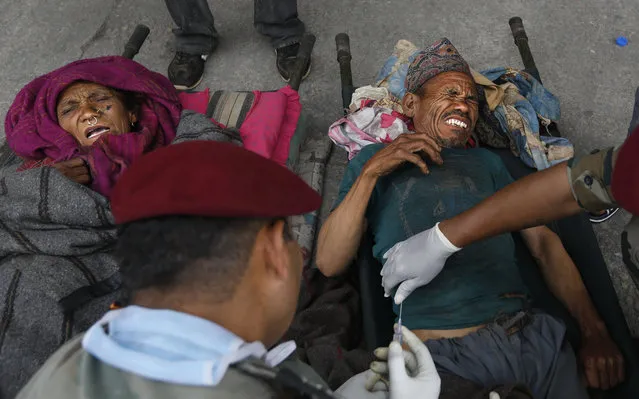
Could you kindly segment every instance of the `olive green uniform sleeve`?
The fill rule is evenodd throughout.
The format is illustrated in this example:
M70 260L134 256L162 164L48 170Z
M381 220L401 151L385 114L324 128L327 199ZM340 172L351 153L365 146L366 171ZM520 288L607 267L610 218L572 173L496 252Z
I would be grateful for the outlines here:
M587 155L572 160L568 162L568 176L571 188L575 199L581 207L590 212L595 212L610 208L617 207L611 189L612 172L613 160L618 150L611 147L603 150L599 150Z

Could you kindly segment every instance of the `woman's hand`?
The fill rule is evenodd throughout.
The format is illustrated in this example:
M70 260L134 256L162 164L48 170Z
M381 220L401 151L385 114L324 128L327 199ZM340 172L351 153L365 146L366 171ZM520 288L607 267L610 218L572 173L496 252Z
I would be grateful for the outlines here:
M60 162L52 165L51 166L57 170L66 177L75 182L83 185L87 185L91 182L91 178L89 169L84 161L80 158L74 158L67 161Z

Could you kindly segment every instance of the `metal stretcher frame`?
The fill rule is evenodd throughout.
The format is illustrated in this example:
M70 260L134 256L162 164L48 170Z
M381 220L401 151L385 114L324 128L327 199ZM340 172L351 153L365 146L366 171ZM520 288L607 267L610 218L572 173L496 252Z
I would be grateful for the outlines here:
M624 355L626 362L626 383L611 391L599 392L599 398L639 398L639 351L630 333L594 232L586 214L582 213L553 223L548 226L559 235L567 251L577 266L587 289L610 334ZM380 274L382 266L373 256L373 236L368 230L362 239L355 259L349 270L360 292L363 330L366 348L370 350L387 345L392 338L392 328L395 318L392 308L392 299L384 297ZM566 337L575 349L580 346L580 333L576 322L565 308L553 295L547 286L539 269L519 234L513 233L520 272L529 286L533 307L541 309L563 321L567 328ZM350 39L347 34L341 33L336 36L337 59L340 71L343 109L347 114L354 88L351 65ZM513 17L509 22L515 43L518 47L526 72L542 82L528 43L528 39L521 18ZM526 166L507 149L490 149L500 156L512 177L517 179L535 171ZM554 122L542 134L560 137L560 132ZM583 245L589 246L585 251Z

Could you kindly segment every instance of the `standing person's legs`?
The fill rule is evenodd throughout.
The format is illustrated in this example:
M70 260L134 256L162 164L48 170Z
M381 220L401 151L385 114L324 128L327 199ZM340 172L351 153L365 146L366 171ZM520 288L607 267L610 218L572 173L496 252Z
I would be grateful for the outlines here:
M298 18L297 7L297 0L254 0L254 24L258 32L270 38L272 46L276 49L277 58L276 65L280 74L285 81L289 80L292 71L296 63L297 55L301 39L305 32L305 27L303 22ZM306 66L304 77L310 72L310 61Z
M299 43L305 31L304 23L298 18L297 7L297 0L254 0L254 25L258 32L269 37L274 48L280 48Z
M209 7L207 0L164 0L167 8L177 27L173 30L176 42L176 55L169 66L168 73L169 78L178 90L193 89L202 79L206 57L214 51L217 45L218 35L214 27L214 18Z
M213 52L217 44L218 34L214 27L214 18L206 0L165 0L167 8L173 20L177 27L173 31L175 37L176 51L194 55L207 55Z

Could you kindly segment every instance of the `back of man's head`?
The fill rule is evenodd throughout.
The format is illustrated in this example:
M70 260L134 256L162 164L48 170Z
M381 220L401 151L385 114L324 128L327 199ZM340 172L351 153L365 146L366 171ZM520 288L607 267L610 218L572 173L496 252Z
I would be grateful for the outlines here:
M121 260L124 283L132 295L132 303L140 306L184 312L215 322L249 342L260 341L268 346L276 342L289 326L296 308L303 263L302 251L296 241L291 239L285 217L315 211L321 204L321 196L288 169L248 150L226 143L195 141L176 144L154 151L132 164L119 180L111 197L111 207L115 220L122 228L116 251Z
M218 218L193 216L168 216L133 222L123 226L120 238L116 248L116 254L121 262L121 272L125 288L135 297L136 293L152 291L163 294L168 298L192 295L206 296L208 301L216 303L230 300L246 271L257 234L269 221L264 219Z

